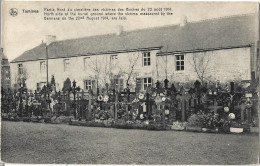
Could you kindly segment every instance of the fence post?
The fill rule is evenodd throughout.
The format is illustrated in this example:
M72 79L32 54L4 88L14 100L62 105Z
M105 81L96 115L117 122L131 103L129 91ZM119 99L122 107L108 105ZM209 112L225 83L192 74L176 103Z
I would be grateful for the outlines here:
M91 93L89 93L89 97L88 100L89 98L88 103L88 118L87 118L90 122L92 120L91 113L91 97L92 99Z
M185 120L185 100L183 99L182 98L181 105L182 118L182 122L186 121Z
M244 120L244 117L245 105L244 103L241 103L240 107L241 109L241 122L245 121Z
M165 129L166 128L165 117L165 106L163 110L162 108L162 112L163 124L163 128Z
M115 121L117 119L117 115L118 107L118 92L116 92L115 96L116 94L115 99Z

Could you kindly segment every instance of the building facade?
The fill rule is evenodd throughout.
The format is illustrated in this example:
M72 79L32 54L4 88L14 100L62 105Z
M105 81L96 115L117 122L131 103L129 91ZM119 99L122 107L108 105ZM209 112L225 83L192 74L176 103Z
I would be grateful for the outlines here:
M1 87L5 89L11 88L11 78L10 73L11 75L10 70L10 64L7 57L4 55L3 50L2 48L0 53L1 55Z
M12 85L17 84L20 78L24 78L28 88L33 90L41 88L47 82L47 68L50 82L52 76L55 77L56 85L56 89L61 90L63 86L63 82L69 77L71 81L75 80L80 87L85 90L100 88L104 88L106 84L117 89L124 89L128 83L133 90L136 89L143 90L152 85L158 80L162 81L166 78L171 82L188 82L197 80L206 81L217 81L226 82L236 80L252 80L252 75L258 76L259 69L258 68L259 57L257 57L258 29L257 18L255 14L243 15L214 19L188 23L186 18L180 25L176 25L129 31L123 31L121 26L117 33L62 41L55 41L55 36L48 36L47 41L32 49L27 51L11 62L12 79Z

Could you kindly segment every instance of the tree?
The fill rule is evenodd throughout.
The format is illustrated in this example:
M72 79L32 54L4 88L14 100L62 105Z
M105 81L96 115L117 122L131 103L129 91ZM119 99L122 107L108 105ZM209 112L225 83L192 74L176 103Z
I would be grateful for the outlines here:
M160 73L158 69L163 70L162 72L164 72L166 80L168 77L168 56L167 54L164 56L160 56L156 58L156 66L157 78L159 78L159 73ZM168 52L168 44L166 47L166 52Z
M192 53L192 59L190 62L196 74L198 79L201 81L202 85L204 85L206 80L208 80L208 76L207 74L209 69L209 65L211 60L211 57L214 52L212 50L211 52L202 50L203 51L197 51L206 47L202 44L201 43L203 42L198 42L199 39L200 41L200 37L197 35L200 35L200 33L197 33L196 30L192 29L190 29L190 24L186 24L183 28L182 26L183 29L187 29L181 32L185 33L184 32L186 33L182 35L185 42L189 44L190 44Z
M133 54L128 53L127 57L128 61L128 65L126 70L122 73L126 74L126 86L130 85L129 84L129 82L132 76L136 74L135 71L136 66L139 58L140 56L140 52L138 49L137 56L136 56ZM129 48L126 46L126 42L125 41L127 40L123 40L121 41L122 47L123 47L125 51L126 50Z
M94 74L94 77L93 75L89 75L91 76L89 77L93 79L96 80L97 89L97 93L99 93L99 83L101 72L101 68L102 66L101 61L98 60L98 56L95 56L91 58L90 59L91 62L89 66L91 70Z
M210 60L210 54L206 52L204 52L199 55L195 53L193 53L192 58L192 63L191 63L197 75L197 76L200 80L203 85L205 83L205 79L207 79L206 75L207 73L208 67Z
M126 72L127 78L126 85L130 84L129 83L129 81L131 77L132 76L135 69L135 67L139 58L140 54L139 50L138 53L136 57L132 55L128 55L128 63L129 61L128 70Z
M69 92L71 88L71 82L69 78L67 78L64 82L64 84L62 90L64 92Z

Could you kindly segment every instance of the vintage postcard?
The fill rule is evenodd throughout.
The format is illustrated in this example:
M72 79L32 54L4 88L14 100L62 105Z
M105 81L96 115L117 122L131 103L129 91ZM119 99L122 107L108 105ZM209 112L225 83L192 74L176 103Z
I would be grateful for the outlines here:
M259 23L258 2L123 2L115 1L107 2L23 1L2 1L1 6L1 97L1 162L6 163L43 164L92 164L199 165L242 165L259 163Z

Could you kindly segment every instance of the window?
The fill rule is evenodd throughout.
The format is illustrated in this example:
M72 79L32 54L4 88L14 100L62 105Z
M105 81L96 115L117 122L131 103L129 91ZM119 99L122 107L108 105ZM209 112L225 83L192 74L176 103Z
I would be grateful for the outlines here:
M184 70L184 55L176 55L176 70L179 71Z
M87 90L93 90L94 84L95 84L95 80L85 80L84 83L84 89Z
M46 65L45 61L41 61L43 62L40 62L40 71L41 73L46 71Z
M40 82L36 84L36 88L38 92L42 90L43 86L47 84L44 82Z
M112 82L112 85L114 85L115 90L123 90L124 86L123 83L124 82L123 79L114 79L110 82Z
M69 69L70 64L69 59L65 59L64 62L64 71L68 71Z
M151 62L150 57L150 52L143 52L143 66L150 66Z
M112 65L116 65L118 61L118 56L116 55L112 55L111 54L110 59Z
M23 64L18 64L18 74L21 75L23 74Z
M87 69L90 64L90 57L85 57L84 60L84 70L88 70Z
M144 78L143 81L143 85L145 91L147 87L151 87L152 85L152 78L148 77L150 78Z

